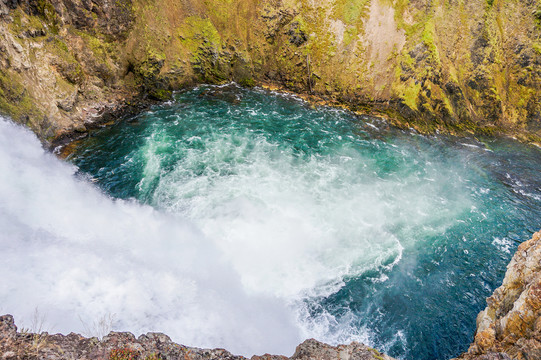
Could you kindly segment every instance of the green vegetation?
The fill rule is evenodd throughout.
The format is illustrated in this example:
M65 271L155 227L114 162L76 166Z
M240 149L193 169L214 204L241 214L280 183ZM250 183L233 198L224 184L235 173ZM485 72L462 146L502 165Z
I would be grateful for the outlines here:
M141 359L141 354L137 351L129 348L123 348L119 349L112 349L109 355L109 360L137 360L142 359L147 360L160 360L163 358L159 354L153 353L148 355Z
M370 2L369 0L336 0L333 9L333 16L337 19L343 21L346 26L344 33L343 40L344 45L347 46L357 39L358 35L364 32L364 23L368 14Z
M254 79L252 78L244 78L239 81L239 85L250 88L254 87L256 84Z
M127 348L123 348L121 349L114 349L110 352L109 359L110 360L136 360L140 357L137 351Z
M80 84L84 81L85 75L81 65L75 58L65 42L55 35L47 44L48 49L56 58L55 65L59 73L72 84Z
M438 50L435 41L436 32L435 27L435 22L434 18L430 18L426 23L422 35L422 40L428 48L430 53L431 59L430 59L437 67L441 66L441 62Z
M172 98L172 92L171 90L163 89L157 88L159 89L151 89L149 93L149 96L154 99L160 101L164 101L168 100Z
M343 21L347 24L356 26L361 25L362 27L362 19L366 16L370 0L336 0L334 8L334 16L338 19Z
M52 3L47 0L36 0L36 8L40 16L49 24L51 29L53 33L57 34L59 30L59 23L56 11Z
M145 357L145 360L159 360L163 359L157 354L153 353Z
M178 31L178 35L191 53L196 54L200 51L200 47L204 45L207 47L218 48L222 44L221 38L217 30L214 26L210 19L197 16L190 16L185 19L183 24Z
M533 15L535 20L538 27L541 27L541 4L537 9L533 11Z
M534 100L540 96L535 56L541 56L541 8L537 5L488 0L477 8L463 2L411 2L407 0L321 0L292 0L255 2L251 0L194 0L189 4L160 0L117 0L111 5L117 9L107 15L117 14L126 19L122 36L108 34L98 23L102 20L95 10L79 9L88 22L86 26L63 24L50 0L38 0L28 8L20 7L11 11L12 22L6 25L15 45L8 45L6 54L17 53L16 69L10 69L12 59L5 55L1 63L0 109L22 121L47 126L45 118L55 123L50 104L79 88L92 89L79 93L77 102L87 96L97 103L114 95L120 98L137 92L156 100L168 100L173 90L197 83L218 83L235 80L243 86L252 87L262 81L298 92L321 96L327 103L347 105L370 113L393 114L407 123L429 128L442 127L450 132L464 128L489 126L511 131L529 131L531 118L541 110ZM36 85L37 69L50 68L54 72L48 90ZM397 29L381 35L381 43L372 34L382 24L388 24L394 20ZM34 88L57 93L48 98L35 93ZM372 5L377 18L369 20ZM505 49L520 49L520 54Z
M203 1L209 10L209 15L211 15L213 19L215 19L222 24L231 26L231 23L228 24L232 10L233 9L238 8L239 5L237 0L222 0L218 1L204 0Z
M372 348L369 348L369 351L372 352L373 356L378 360L384 360L384 358L382 354L377 350Z
M97 60L103 63L106 63L107 58L110 57L110 54L113 53L113 46L103 39L101 39L96 35L81 31L73 30L75 34L76 34L82 38L87 46L92 52Z
M23 79L17 74L12 72L8 73L0 71L0 109L2 110L16 120L24 123L35 129L35 127L31 121L43 115L38 111L34 103L34 99L30 95L27 89L25 88Z
M188 53L195 73L199 80L205 82L220 82L226 80L228 75L218 66L220 61L220 52L223 44L221 36L210 19L197 16L191 16L186 18L181 26L177 31L177 36L181 39L181 43Z
M13 21L10 25L12 33L17 34L21 34L25 32L32 32L36 34L40 33L45 34L46 30L43 21L40 17L31 15L24 13L19 7L12 12Z
M537 55L541 55L541 43L539 42L534 42L532 45L533 49L539 54Z
M404 83L402 87L398 88L401 93L400 96L406 106L413 110L418 110L417 101L419 95L422 87L420 83L416 83L413 79L409 78L408 82Z
M409 26L406 23L404 18L404 14L407 9L409 2L409 0L399 0L391 1L387 0L385 1L389 1L390 5L394 8L395 11L394 18L398 26L398 28L406 30Z

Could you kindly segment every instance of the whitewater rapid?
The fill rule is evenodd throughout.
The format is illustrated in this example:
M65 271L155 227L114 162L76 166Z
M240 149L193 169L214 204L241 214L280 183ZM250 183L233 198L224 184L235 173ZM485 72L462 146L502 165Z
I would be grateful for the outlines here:
M347 156L348 148L342 157L296 162L295 155L261 139L250 145L230 147L236 135L222 134L213 139L203 154L188 154L175 170L160 179L152 194L152 207L133 200L112 199L93 184L95 180L46 151L31 132L2 118L0 126L0 244L4 261L0 267L0 312L12 313L24 327L64 333L75 331L90 336L103 336L110 329L131 331L137 334L149 331L165 332L178 342L201 347L224 347L233 352L246 355L266 353L291 354L297 344L305 338L314 337L333 343L357 340L370 343L370 329L356 326L354 319L340 321L326 311L313 317L308 299L326 297L344 286L344 278L372 269L389 270L400 261L403 247L399 240L384 229L389 220L388 205L379 198L408 183L407 179L385 183L355 181L351 168L366 167L362 159ZM168 142L167 137L152 135L139 153L144 159L144 177L138 186L142 191L162 173L154 152ZM238 154L249 147L247 163L239 165L235 176L223 177L211 169L230 151ZM428 200L394 192L397 206L405 202L413 215L398 220L414 222ZM210 173L188 179L181 178L201 157L209 161Z
M239 276L217 247L204 236L200 230L189 222L131 201L114 200L100 192L87 179L75 177L76 168L59 160L43 149L33 133L0 118L0 244L2 259L0 271L0 312L14 314L19 325L28 328L38 327L51 332L82 332L88 335L103 335L101 323L112 323L114 329L132 331L136 333L151 331L165 332L177 341L193 346L210 347L223 346L236 353L250 354L271 351L292 351L302 338L292 311L281 299L268 295L248 294L240 283Z

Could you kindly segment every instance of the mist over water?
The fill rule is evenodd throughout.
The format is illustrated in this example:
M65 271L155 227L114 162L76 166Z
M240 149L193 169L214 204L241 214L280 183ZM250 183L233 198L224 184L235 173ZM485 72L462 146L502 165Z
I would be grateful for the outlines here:
M114 328L136 332L161 331L186 344L202 346L228 346L232 351L248 353L262 351L268 348L274 351L291 350L301 339L291 310L275 297L247 293L240 283L240 278L213 243L193 224L133 201L115 200L101 192L83 177L75 176L76 168L62 162L43 150L33 134L2 119L0 123L0 246L2 250L2 262L0 266L0 312L13 314L19 323L28 328L36 327L34 315L37 308L39 321L44 318L43 330L64 332L80 331L95 335L100 329L99 322L112 316Z
M344 111L325 108L314 109L294 97L257 90L207 86L177 94L175 100L94 134L79 144L66 163L43 151L32 133L0 120L0 243L4 260L0 268L0 310L28 320L37 305L55 331L79 331L106 314L115 314L114 328L133 332L162 331L187 346L220 347L246 355L269 352L291 355L297 343L310 336L331 343L362 341L403 359L445 359L466 350L475 330L475 316L485 305L485 299L501 282L507 264L519 243L541 228L541 150L508 140L479 140L438 136L428 137L393 129L376 119L355 117Z

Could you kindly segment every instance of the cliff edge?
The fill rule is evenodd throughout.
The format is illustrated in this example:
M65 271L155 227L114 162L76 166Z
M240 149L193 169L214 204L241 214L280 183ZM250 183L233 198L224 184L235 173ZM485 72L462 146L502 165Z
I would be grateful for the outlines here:
M0 316L0 359L4 360L35 359L46 359L51 360L74 359L147 360L172 359L195 360L248 360L244 357L234 355L223 349L203 349L188 347L174 343L167 335L159 333L148 333L137 338L131 333L124 333L112 332L101 340L94 338L85 338L77 334L61 335L22 333L17 332L13 317L9 315ZM332 360L336 359L347 360L392 360L394 359L362 344L354 342L349 345L330 346L311 339L299 345L294 354L290 357L272 355L254 356L250 360Z
M477 316L477 329L474 341L466 354L462 355L459 359L476 359L485 354L492 354L494 359L513 359L526 360L541 359L541 231L533 235L532 239L521 244L508 266L502 285L494 291L493 295L487 299L487 307ZM501 357L496 357L499 352Z

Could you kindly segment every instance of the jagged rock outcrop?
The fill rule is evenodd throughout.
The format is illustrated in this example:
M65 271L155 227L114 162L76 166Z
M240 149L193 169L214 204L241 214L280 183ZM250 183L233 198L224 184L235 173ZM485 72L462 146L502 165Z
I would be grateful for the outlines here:
M223 349L203 349L188 347L174 343L167 335L159 333L150 333L136 337L130 333L112 332L101 340L94 338L87 338L73 333L66 336L58 334L57 335L25 333L18 333L13 317L9 315L0 316L0 359L4 360L27 359L46 359L50 360L73 359L101 359L130 360L143 359L147 360L170 359L195 360L247 360L241 356L236 356ZM253 356L250 360L333 360L337 359L346 360L394 360L392 358L364 345L355 342L348 345L330 346L311 339L299 344L294 355L289 357L273 355Z
M103 113L143 99L166 99L172 91L200 82L215 83L234 80L244 85L268 84L300 93L311 94L331 104L346 105L355 111L385 116L397 125L415 127L421 131L473 132L489 134L506 133L541 144L541 34L541 5L538 1L508 0L437 1L331 0L241 0L213 1L195 0L175 2L164 0L0 0L0 110L30 127L45 141L84 131Z
M509 265L502 285L494 291L493 295L487 299L487 307L477 316L477 330L474 341L466 354L462 355L459 359L511 359L528 360L541 359L541 231L533 235L532 239L525 242L520 245Z

